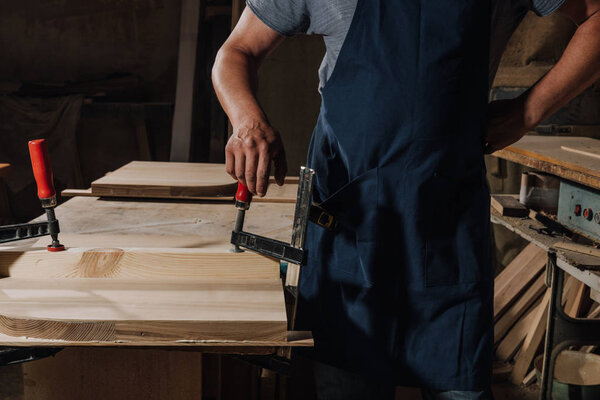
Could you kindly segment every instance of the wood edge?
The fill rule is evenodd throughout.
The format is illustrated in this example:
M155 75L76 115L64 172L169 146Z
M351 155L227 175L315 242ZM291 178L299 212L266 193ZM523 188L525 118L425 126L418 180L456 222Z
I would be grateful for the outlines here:
M89 189L65 189L61 192L61 196L64 197L74 197L78 196L93 197L99 197L93 194L91 188L87 188Z
M569 163L563 162L561 161L562 164L558 165L559 160L526 150L515 148L517 147L509 146L504 149L495 152L490 155L517 163L562 177L569 179L575 179L575 177L558 171L557 168L569 169L597 182L594 185L590 185L600 190L600 173L596 174L591 170ZM544 165L539 164L544 163Z

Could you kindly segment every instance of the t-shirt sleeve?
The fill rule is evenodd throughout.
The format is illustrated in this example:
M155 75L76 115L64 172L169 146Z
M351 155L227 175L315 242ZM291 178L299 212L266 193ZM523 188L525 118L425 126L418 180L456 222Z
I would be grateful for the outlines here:
M310 21L307 4L307 0L247 0L246 3L253 13L266 25L280 34L286 36L291 36L301 33L305 33L309 27Z
M561 7L566 0L528 0L530 4L529 5L530 10L534 12L539 16L547 16L553 13Z

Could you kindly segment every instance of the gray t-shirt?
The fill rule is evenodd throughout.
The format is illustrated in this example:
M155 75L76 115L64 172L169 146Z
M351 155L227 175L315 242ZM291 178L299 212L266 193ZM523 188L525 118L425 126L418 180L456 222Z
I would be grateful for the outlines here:
M260 20L272 29L285 36L291 36L302 33L323 35L326 48L326 53L319 70L319 91L330 76L334 68L343 43L350 26L358 0L247 0L247 5ZM542 17L554 13L566 0L492 0L490 55L490 74L489 81L491 85L499 64L504 49L510 37L529 9Z

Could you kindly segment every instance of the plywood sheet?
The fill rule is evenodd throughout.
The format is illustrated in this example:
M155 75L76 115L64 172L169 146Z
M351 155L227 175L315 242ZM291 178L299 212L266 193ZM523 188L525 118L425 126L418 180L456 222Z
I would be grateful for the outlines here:
M600 189L600 164L594 155L598 154L600 140L583 137L558 137L527 135L516 143L502 150L493 153L493 155L542 171L547 172L584 185ZM587 156L581 152L588 153Z

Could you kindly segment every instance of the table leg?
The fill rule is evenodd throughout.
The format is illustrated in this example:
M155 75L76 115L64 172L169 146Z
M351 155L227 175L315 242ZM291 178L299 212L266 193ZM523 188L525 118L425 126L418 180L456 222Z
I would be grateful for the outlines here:
M567 315L562 306L562 298L565 272L556 265L556 254L549 253L547 270L551 286L551 298L549 306L543 366L540 399L545 400L552 400L552 384L556 362L559 354L570 346L583 345L600 345L600 320L596 320L581 318L573 318Z

